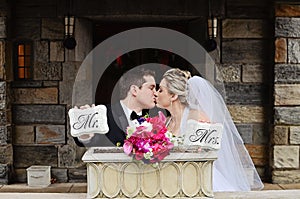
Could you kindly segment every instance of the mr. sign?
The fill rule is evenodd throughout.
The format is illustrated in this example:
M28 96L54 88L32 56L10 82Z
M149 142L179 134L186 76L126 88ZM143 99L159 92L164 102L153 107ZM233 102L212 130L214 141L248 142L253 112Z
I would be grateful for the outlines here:
M105 106L103 105L96 105L98 106L88 108L86 109L79 109L73 108L69 110L68 114L69 114L71 130L71 134L73 137L77 137L83 134L92 133L106 134L109 130L107 122L107 118L106 114L107 110Z

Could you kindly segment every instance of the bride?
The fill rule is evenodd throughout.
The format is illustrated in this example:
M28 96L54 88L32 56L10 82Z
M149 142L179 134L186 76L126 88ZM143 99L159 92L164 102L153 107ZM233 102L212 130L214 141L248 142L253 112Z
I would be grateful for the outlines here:
M192 77L188 71L183 71L179 69L170 69L164 74L159 86L159 89L156 93L156 102L158 107L168 110L171 116L168 119L166 124L169 130L176 136L183 136L185 132L186 126L188 120L194 120L201 122L210 123L210 122L223 124L223 133L221 143L221 147L218 153L218 159L214 162L213 173L213 191L242 191L259 190L263 188L263 184L257 172L249 154L244 145L243 141L236 128L224 101L222 97L219 93L208 81L201 77L197 76Z

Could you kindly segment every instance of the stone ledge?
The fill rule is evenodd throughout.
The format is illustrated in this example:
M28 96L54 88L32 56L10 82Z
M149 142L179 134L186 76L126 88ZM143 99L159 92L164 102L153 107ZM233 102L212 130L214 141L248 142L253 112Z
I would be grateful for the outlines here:
M169 197L182 198L190 197L197 198L213 198L212 171L213 161L217 159L217 150L201 150L201 153L193 147L189 148L183 147L177 147L173 149L169 155L155 166L133 162L131 157L127 156L120 147L90 147L81 160L87 163L87 192L88 198L131 198L135 197L142 198L165 198ZM172 175L172 182L170 179Z
M47 187L29 187L26 183L22 183L22 184L0 185L0 192L13 192L32 193L86 193L87 191L87 184L85 183L58 183L52 184Z

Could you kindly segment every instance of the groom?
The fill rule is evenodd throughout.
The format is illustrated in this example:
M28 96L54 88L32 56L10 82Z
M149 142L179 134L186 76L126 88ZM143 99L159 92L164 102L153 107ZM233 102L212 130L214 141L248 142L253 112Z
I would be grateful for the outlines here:
M137 115L141 115L146 113L148 109L151 109L155 107L155 96L154 96L156 85L154 77L154 72L149 70L141 69L134 69L127 72L121 77L119 83L120 99L117 103L107 106L107 120L109 128L109 132L105 135L97 134L86 134L74 139L77 145L80 146L92 147L93 146L122 146L126 137L126 129L129 125L133 124L132 121Z

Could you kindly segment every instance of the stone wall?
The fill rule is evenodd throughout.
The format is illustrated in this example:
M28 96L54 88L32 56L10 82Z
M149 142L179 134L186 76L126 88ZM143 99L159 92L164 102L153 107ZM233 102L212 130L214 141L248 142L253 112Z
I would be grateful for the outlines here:
M300 143L300 47L300 4L278 3L275 7L275 43L274 94L274 126L272 154L273 160L271 163L273 169L272 174L272 181L275 183L300 183L300 167L299 163Z
M64 20L63 15L57 11L61 5L57 2L33 1L24 1L11 5L14 10L14 15L11 21L13 25L11 45L16 41L26 39L33 42L34 51L33 76L32 80L21 81L11 81L11 95L13 127L14 181L21 182L27 182L26 169L32 165L47 165L51 166L52 177L56 178L57 182L63 182L86 181L86 169L80 158L86 149L77 147L74 142L68 131L68 126L67 111L71 106L72 88L79 66L87 54L92 48L92 41L90 23L81 18L76 21L75 35L78 45L74 50L68 50L63 47L64 33ZM87 36L91 41L85 42ZM11 73L11 79L13 80L13 76Z
M268 75L272 73L272 28L273 22L271 17L272 7L268 1L241 1L229 0L226 6L227 15L221 22L222 27L221 38L221 58L220 71L223 77L225 83L226 95L226 103L235 123L256 166L260 175L264 180L268 180L269 160L268 153L269 133L271 129L272 119L271 111L272 107L271 93L272 89L272 77Z
M191 19L201 12L203 16L208 16L201 1L188 1L183 5L175 5L166 10L162 8L168 3L146 7L136 15L135 9L127 9L128 1L112 6L116 1L107 1L105 5L99 7L96 0L87 2L82 6L77 7L77 17L75 27L75 34L77 45L74 50L68 50L63 47L64 31L63 17L66 10L64 1L19 0L17 4L4 3L0 5L0 150L0 183L7 183L11 172L1 172L10 170L14 163L14 180L20 182L26 182L26 168L34 164L43 164L52 166L52 174L59 182L76 181L82 181L86 179L85 165L81 162L81 157L85 149L76 146L68 131L67 110L71 107L72 87L78 69L81 63L92 48L93 34L92 22L98 20L126 21L161 20L162 14L164 19L171 21L181 14L186 19ZM267 181L272 173L272 182L299 182L299 127L300 119L299 74L300 69L299 48L300 34L298 29L300 16L298 4L292 6L281 4L276 6L275 37L276 37L274 50L274 13L273 1L269 0L264 1L229 0L216 10L220 15L220 28L218 39L218 49L211 53L219 66L220 72L225 82L226 96L226 102L239 131L260 174ZM34 42L34 68L32 81L13 81L12 44L20 39L28 39ZM273 169L273 173L269 172L269 165ZM10 127L12 114L13 129ZM270 150L270 141L274 146ZM140 6L142 1L138 1ZM153 16L149 17L152 12Z
M7 81L6 66L9 65L6 58L7 56L7 22L10 15L6 8L8 6L6 2L1 2L0 5L0 65L0 184L7 184L12 177L13 165L13 150L11 130L11 114L9 102L9 91L8 89L9 85Z

